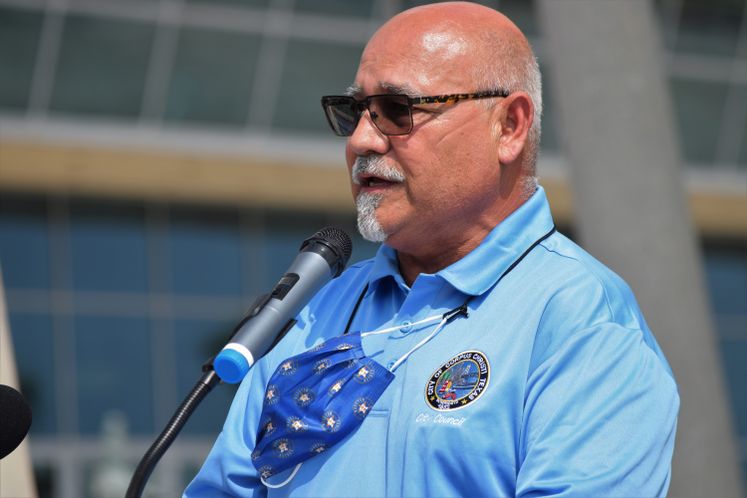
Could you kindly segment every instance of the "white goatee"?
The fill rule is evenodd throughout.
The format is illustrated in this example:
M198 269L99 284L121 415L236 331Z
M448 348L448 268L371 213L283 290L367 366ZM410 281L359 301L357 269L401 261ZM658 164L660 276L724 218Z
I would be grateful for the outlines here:
M359 193L356 200L358 230L364 239L373 242L384 242L388 237L376 217L375 211L383 198L383 194ZM361 175L368 174L391 182L402 183L405 179L404 175L394 168L387 166L381 156L376 155L360 156L355 161L352 172L352 180L356 185L361 185Z
M374 194L362 193L357 196L356 202L357 212L357 224L358 230L364 239L373 242L385 242L387 235L376 218L375 211L382 199L382 195Z

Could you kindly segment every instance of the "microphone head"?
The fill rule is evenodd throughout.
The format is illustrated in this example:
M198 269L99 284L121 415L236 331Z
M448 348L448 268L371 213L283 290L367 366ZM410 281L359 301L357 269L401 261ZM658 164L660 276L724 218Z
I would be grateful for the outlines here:
M352 253L352 242L350 236L344 231L336 227L325 227L318 231L313 235L302 243L300 250L303 251L312 250L321 254L329 263L333 271L335 277L339 276L344 269Z
M0 460L11 453L23 440L28 432L31 425L32 417L31 409L21 393L9 386L5 385L0 385Z

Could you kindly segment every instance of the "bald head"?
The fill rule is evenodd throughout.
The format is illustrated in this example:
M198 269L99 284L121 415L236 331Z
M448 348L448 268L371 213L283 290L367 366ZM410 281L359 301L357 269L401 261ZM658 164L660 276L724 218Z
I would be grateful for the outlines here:
M542 106L541 79L537 62L530 45L524 34L509 18L497 11L481 5L467 2L446 2L415 7L393 17L377 31L366 46L361 63L375 64L379 63L377 54L399 50L402 64L426 63L434 70L417 75L424 80L412 83L425 85L438 80L453 81L453 92L471 92L504 89L510 92L524 91L529 95L534 106L533 122L529 133L524 161L528 173L533 176L540 136ZM486 101L487 106L493 105L495 101ZM393 44L394 39L402 43Z

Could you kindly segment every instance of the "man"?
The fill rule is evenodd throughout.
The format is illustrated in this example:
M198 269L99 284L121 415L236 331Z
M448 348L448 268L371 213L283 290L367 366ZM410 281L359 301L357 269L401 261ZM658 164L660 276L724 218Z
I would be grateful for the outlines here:
M346 155L362 235L383 243L375 259L357 263L323 289L300 315L295 329L249 373L238 391L224 429L186 496L491 496L661 496L667 492L679 400L672 374L625 283L555 230L545 195L534 179L540 129L541 85L536 61L524 35L502 14L473 3L445 3L414 8L395 16L376 32L366 47L348 96L324 97L323 106L334 132L347 137ZM260 476L252 463L268 381L281 363L290 369L287 359L348 331L376 331L397 326L395 332L366 335L361 341L366 355L394 372L394 378L357 429L295 470ZM435 329L421 320L458 310ZM278 454L289 453L291 438L275 449ZM286 481L280 490L264 487Z

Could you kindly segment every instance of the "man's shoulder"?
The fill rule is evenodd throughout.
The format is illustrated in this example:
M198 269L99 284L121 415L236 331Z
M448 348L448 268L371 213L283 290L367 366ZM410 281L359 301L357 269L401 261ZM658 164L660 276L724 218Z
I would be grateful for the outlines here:
M541 244L548 266L552 269L543 310L534 341L534 364L580 337L590 340L604 342L604 334L632 334L638 337L660 357L660 350L646 323L632 290L622 278L579 246L561 234L556 234Z
M557 233L540 244L541 248L545 253L544 257L548 259L552 274L547 280L552 284L549 290L552 294L551 300L573 309L581 307L590 310L592 304L598 306L592 310L597 314L597 319L618 322L626 326L636 327L642 324L636 323L640 316L638 304L630 287L619 275L564 235ZM631 316L631 311L636 311Z

